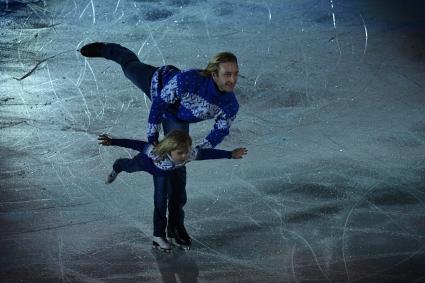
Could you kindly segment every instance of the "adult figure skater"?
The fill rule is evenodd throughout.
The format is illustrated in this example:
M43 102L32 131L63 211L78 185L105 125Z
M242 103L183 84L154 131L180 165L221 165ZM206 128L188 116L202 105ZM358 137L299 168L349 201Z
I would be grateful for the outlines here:
M206 68L202 70L198 69L181 70L171 65L156 67L140 62L136 54L119 44L111 43L96 42L84 46L79 50L84 57L98 57L112 60L120 65L126 77L145 93L152 103L148 118L147 135L148 141L154 145L158 144L159 133L162 125L164 136L173 130L180 130L189 134L189 124L209 119L216 119L213 128L203 141L195 148L215 148L228 135L231 124L235 120L239 105L233 91L238 79L238 66L236 56L229 52L222 52L215 55L209 62ZM184 212L183 208L187 200L186 188L186 169L184 165L170 174L153 176L155 194L168 195L168 224L166 214L160 215L154 211L154 219L160 219L160 221L154 221L154 237L160 237L166 245L170 243L187 250L192 242L184 225Z

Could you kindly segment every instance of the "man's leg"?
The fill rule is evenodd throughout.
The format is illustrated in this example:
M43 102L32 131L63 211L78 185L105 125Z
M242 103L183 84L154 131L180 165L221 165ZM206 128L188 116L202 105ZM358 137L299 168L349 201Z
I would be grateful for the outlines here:
M101 57L112 60L120 65L126 77L131 81L151 99L150 88L152 76L157 69L156 67L140 62L136 54L130 50L118 44L112 43L92 43L82 47L80 51L83 56L88 57Z

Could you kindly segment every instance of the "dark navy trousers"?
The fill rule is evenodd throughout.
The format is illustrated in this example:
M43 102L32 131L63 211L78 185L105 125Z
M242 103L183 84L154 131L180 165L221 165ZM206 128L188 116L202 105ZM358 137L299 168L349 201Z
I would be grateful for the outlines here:
M168 226L184 225L184 212L183 208L187 201L186 186L186 166L175 170L171 174L165 175L153 175L154 189L154 213L153 217L154 229L153 236L166 237L167 217L167 206L168 208ZM149 99L151 99L150 89L152 76L158 68L141 62L135 53L124 47L118 44L109 43L102 49L102 56L107 59L114 61L120 65L126 77L134 84L144 92ZM162 121L164 135L166 135L171 131L177 129L189 133L189 123L180 120L171 115L167 115L167 118ZM123 162L121 167L122 171L131 172L137 171L137 162L131 162Z

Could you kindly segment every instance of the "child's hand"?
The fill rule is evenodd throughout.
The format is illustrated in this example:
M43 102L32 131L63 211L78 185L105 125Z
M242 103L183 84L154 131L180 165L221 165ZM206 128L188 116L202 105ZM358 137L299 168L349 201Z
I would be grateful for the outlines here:
M102 134L98 136L99 144L101 144L105 146L107 146L111 145L111 139L112 141L111 137L110 137L106 134Z
M246 155L248 151L247 150L246 148L237 148L232 151L232 158L235 159L241 159L243 155Z

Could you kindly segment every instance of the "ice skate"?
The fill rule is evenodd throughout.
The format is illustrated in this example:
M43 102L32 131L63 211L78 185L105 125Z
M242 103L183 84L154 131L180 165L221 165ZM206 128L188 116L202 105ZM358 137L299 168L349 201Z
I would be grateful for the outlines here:
M118 174L119 173L114 170L112 170L112 172L108 175L106 180L105 183L108 184L112 183L116 178Z
M153 239L153 243L152 248L165 252L167 252L167 253L171 252L171 246L167 239L164 237L155 237L154 235Z
M101 42L97 42L89 44L88 44L82 47L80 50L81 55L85 57L102 57L101 52L102 50L105 45L105 43Z
M175 227L167 227L167 234L169 242L174 246L175 246L184 250L189 250L191 245L191 239L186 230L184 226L185 225L179 225Z

